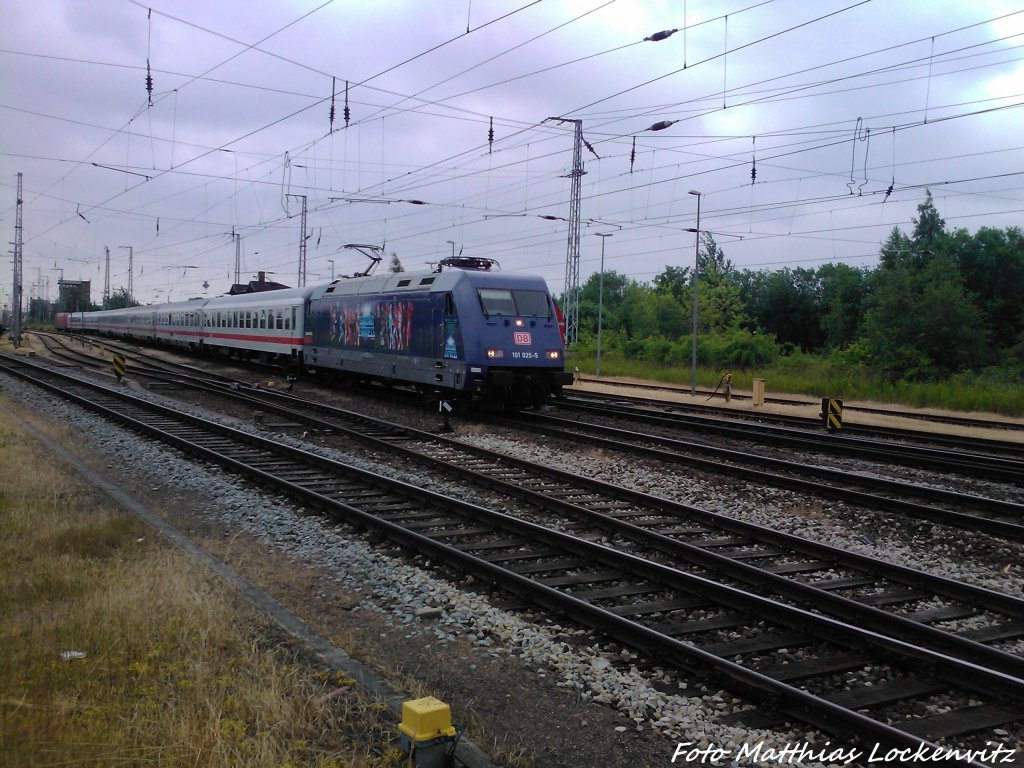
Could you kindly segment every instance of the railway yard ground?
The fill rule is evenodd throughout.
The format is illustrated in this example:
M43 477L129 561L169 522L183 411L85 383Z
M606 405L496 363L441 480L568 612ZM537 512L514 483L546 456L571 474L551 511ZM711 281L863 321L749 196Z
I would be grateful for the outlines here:
M0 762L13 765L142 763L224 765L405 766L398 745L394 698L374 694L281 627L208 566L179 551L35 438L38 432L251 584L408 699L431 694L451 704L454 723L497 766L668 766L679 743L690 740L694 747L821 745L829 736L805 723L729 720L750 704L720 687L673 674L602 634L536 608L355 526L327 521L292 500L138 436L0 373L0 489L2 626ZM531 441L529 433L455 420L455 439L644 490L849 550L1019 597L1024 580L1024 544L919 523L891 524L882 512L855 516L848 505L654 465L582 444L572 457ZM434 432L440 424L436 414L299 382L295 393ZM353 463L485 503L481 492L434 479L410 463L353 447ZM858 413L850 421L1024 443L1024 430L993 430ZM266 411L264 432L282 431L292 443L340 452L331 435L304 428ZM211 409L232 426L252 428L252 408L226 408L214 395L190 395L186 410ZM707 404L706 396L634 390L587 380L577 390ZM730 410L815 417L820 408L734 400ZM144 384L129 371L126 389L163 400L181 393ZM998 732L1024 761L1023 727L1013 722ZM280 390L281 378L236 369L231 375ZM861 765L837 759L784 763L810 766ZM27 348L43 359L48 352L33 333ZM1024 642L1016 639L1007 652L1024 657Z

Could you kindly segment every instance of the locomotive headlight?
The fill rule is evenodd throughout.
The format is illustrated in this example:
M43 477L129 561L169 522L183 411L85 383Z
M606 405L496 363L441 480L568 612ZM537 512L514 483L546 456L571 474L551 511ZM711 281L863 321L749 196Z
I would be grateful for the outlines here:
M504 353L502 349L488 348L486 350L486 355L488 359L499 359L504 357Z
M515 326L518 327L523 327L524 323L524 322L521 318L517 318L514 322Z
M560 350L554 349L556 350L547 350L545 354L546 358L550 360L557 360L561 358L561 354Z

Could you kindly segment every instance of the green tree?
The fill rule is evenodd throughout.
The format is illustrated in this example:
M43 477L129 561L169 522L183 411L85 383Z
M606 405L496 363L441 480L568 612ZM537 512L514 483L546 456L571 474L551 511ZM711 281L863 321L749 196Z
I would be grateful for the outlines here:
M771 272L745 273L741 280L743 304L744 310L754 322L757 328L774 336L781 343L789 344L810 352L821 347L824 339L821 323L822 311L819 281L812 269L787 269Z
M54 320L55 307L51 301L37 297L33 297L29 299L27 310L28 310L27 319L28 323L50 323Z
M690 267L684 267L666 266L664 271L655 276L654 284L657 291L670 294L676 301L683 302L689 294L692 271Z
M603 288L601 284L601 276L599 272L593 273L581 287L579 297L579 319L580 329L591 327L596 334L599 302L601 305L602 331L622 329L622 304L625 290L631 279L622 274L611 270L604 273Z
M746 319L739 284L730 274L720 272L715 264L710 263L698 283L698 331L722 332L739 327Z
M714 271L720 274L728 274L734 272L734 266L726 257L724 252L718 244L711 232L701 231L700 236L701 246L699 250L699 270L701 274Z
M123 287L114 291L109 298L107 304L107 309L117 309L129 307L139 306L139 304L133 297L129 296L127 289Z
M653 325L652 335L658 335L670 340L678 340L688 329L687 321L690 313L670 294L658 292L652 292L648 298L648 304L650 311L650 319Z
M939 214L934 204L930 190L926 190L926 199L917 206L918 217L912 219L915 225L912 235L912 240L915 246L920 249L926 249L935 244L946 234L945 223Z
M865 340L871 361L891 380L937 379L954 372L985 364L990 358L983 315L972 302L954 261L943 253L934 258L923 269L915 270L907 266L887 270L883 279L878 280L864 323Z
M396 251L392 251L389 266L389 271L393 273L400 273L405 271Z
M649 286L634 282L630 282L625 288L623 293L622 312L622 327L630 339L642 339L655 334L657 324L650 299L652 292Z
M886 241L881 247L880 254L880 268L885 269L893 269L908 266L918 266L919 259L913 242L895 226Z
M993 344L1001 350L1014 346L1017 338L1024 330L1024 315L1020 312L1024 304L1024 235L1019 227L1013 227L1003 230L982 226L973 236L962 229L955 231L949 239L949 249L956 261L967 289L974 297L990 331Z
M817 279L820 286L820 327L826 346L837 349L844 348L853 343L857 338L863 318L868 296L867 272L843 264L826 264L818 268Z

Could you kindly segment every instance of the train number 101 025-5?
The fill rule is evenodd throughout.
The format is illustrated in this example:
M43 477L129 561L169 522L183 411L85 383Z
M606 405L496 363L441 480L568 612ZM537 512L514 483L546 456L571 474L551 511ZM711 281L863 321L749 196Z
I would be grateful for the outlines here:
M513 351L511 356L515 359L539 359L540 356L538 352Z

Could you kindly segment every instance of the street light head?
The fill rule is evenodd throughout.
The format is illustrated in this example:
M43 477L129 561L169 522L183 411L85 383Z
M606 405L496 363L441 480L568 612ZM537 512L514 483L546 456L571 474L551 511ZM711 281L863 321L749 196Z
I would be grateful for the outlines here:
M694 190L689 190L689 192L688 192L690 195L701 196L702 193L698 191Z
M594 233L594 235L603 238L614 236L614 233Z

